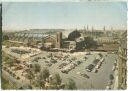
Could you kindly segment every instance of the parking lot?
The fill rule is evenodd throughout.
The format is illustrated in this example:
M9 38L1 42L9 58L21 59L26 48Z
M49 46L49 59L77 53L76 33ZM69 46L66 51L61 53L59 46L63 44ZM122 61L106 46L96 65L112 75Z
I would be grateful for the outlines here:
M29 58L29 57L34 56L40 53L41 51L38 49L37 49L26 47L20 46L22 47L13 47L7 48L3 46L2 45L2 50L8 54L13 56L19 59L24 59L22 60Z
M97 73L92 72L88 72L85 68L92 63L99 53L95 52L91 52L91 54L87 56L85 52L78 52L70 54L71 53L67 53L53 52L55 53L47 52L43 52L38 55L34 57L31 57L29 62L32 63L39 63L42 67L47 67L52 74L59 73L61 77L63 82L67 84L68 78L72 78L76 83L77 89L105 89L107 84L109 80L109 75L112 74L113 74L112 68L115 60L117 57L117 55L115 54L110 54L103 52L100 53L103 55L104 61L99 69ZM61 70L65 68L66 70L66 67L70 67L69 65L73 63L73 61L78 61L82 62L78 65L74 66L73 67L68 73L62 73L62 71ZM59 66L67 60L67 59L72 61L70 64L70 62L64 66L65 67L59 69ZM86 74L88 76L90 77L88 78L83 76L79 73ZM57 62L50 63L48 62L51 60L56 60ZM36 58L41 58L36 60L35 60ZM84 58L86 57L87 59ZM54 59L51 59L52 58Z

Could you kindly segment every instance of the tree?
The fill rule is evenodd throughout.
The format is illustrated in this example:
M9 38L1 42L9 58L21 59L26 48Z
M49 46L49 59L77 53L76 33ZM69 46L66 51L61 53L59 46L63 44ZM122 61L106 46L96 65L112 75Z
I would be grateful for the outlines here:
M86 48L88 49L92 48L96 48L97 46L97 42L92 39L94 38L89 37L85 37L84 40L83 40L79 42L77 42L76 47L77 50L82 50Z
M41 79L43 79L45 82L47 77L48 78L50 74L48 69L46 68L44 68L40 73L40 75L39 75Z
M68 39L71 41L74 41L75 39L80 37L81 36L80 32L79 32L76 30L72 32L68 35Z
M85 49L86 43L86 41L79 41L81 42L77 42L76 45L76 50L81 50Z
M45 87L45 82L43 78L42 80L42 76L39 76L42 74L40 74L35 81L35 85L40 88L40 89Z
M50 74L48 69L46 68L44 68L40 73L35 82L35 85L40 87L41 88L45 88L45 84L46 80L49 76Z
M77 42L76 49L78 50L82 50L86 48L88 49L92 48L96 48L97 46L97 42L92 39L94 38L89 37L85 37L83 41Z
M71 90L76 89L77 89L75 82L73 79L69 79L67 84L66 87L66 88Z
M28 78L30 81L30 85L32 85L32 82L35 77L35 76L31 69L29 69L28 74L27 73Z
M54 79L54 84L59 85L61 84L62 80L59 74L58 73L56 74L55 75L53 79Z
M40 72L41 68L39 64L36 64L35 63L34 68L35 73Z
M9 39L8 35L3 35L3 42L5 40L9 40Z
M84 39L86 47L84 48L96 48L97 44L97 42L92 39L94 38L89 37L85 37Z
M52 84L52 89L59 89L61 84L62 80L59 74L57 72L54 76L53 74L53 77L50 81L51 86Z

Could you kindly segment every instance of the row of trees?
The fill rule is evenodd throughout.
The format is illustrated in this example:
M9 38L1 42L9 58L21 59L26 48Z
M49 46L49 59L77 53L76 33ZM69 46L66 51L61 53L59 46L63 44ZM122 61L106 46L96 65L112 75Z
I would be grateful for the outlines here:
M93 48L97 48L97 42L92 39L94 38L89 37L85 37L84 40L81 41L77 43L76 48L78 50L89 49Z
M35 87L42 89L76 89L76 85L74 80L73 79L69 79L68 81L69 82L65 84L61 82L63 81L62 80L59 74L57 73L53 75L52 76L47 68L44 68L42 71L40 65L39 64L35 64L32 68L32 69L29 70L28 74L28 78L30 81L30 86Z
M9 40L9 39L8 35L4 34L6 35L3 35L2 40L3 38L3 42L5 40Z
M76 49L78 50L82 50L86 48L86 49L95 48L97 47L97 42L92 39L94 38L87 36L89 37L84 37L84 40L82 40L78 42L77 41ZM79 31L76 30L72 32L68 35L68 40L72 41L76 41L77 38L81 37L81 35Z

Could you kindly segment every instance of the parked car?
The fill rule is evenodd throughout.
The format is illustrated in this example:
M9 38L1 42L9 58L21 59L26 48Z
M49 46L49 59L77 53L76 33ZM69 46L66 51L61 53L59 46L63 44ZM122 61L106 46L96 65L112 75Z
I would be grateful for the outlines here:
M67 63L64 63L60 64L58 68L60 69L67 65Z
M100 67L100 65L98 63L95 67L95 69L99 69Z
M73 63L76 67L78 65L76 61L72 62L72 65Z
M88 58L86 56L82 59L84 59L85 62Z
M100 60L99 59L95 59L93 62L93 65L97 65L97 64Z
M41 57L37 57L33 59L33 61L38 62L39 59L41 59Z
M87 52L86 55L91 55L91 52Z
M90 72L94 69L95 66L92 64L90 64L90 65L86 67L86 69L89 73Z
M80 75L88 79L91 78L86 74L84 73L80 73Z
M76 61L78 65L82 63L82 61Z
M106 60L104 59L103 57L100 61L102 62Z
M47 63L46 66L48 66L48 67L52 66L52 63Z
M61 70L62 73L64 73L68 74L68 71L66 70Z
M64 62L66 63L71 63L73 61L69 59Z
M44 61L45 63L49 63L49 61Z
M72 63L71 63L69 67L70 70L75 68L76 65Z
M49 60L52 62L50 63L57 63L57 61L53 59Z
M46 59L46 57L44 57L41 59Z
M98 55L102 58L103 56L100 52Z
M99 72L98 71L98 69L96 68L92 71L95 73Z
M21 78L19 76L15 78L18 80Z
M14 74L16 73L11 74L13 75L13 77L17 76Z

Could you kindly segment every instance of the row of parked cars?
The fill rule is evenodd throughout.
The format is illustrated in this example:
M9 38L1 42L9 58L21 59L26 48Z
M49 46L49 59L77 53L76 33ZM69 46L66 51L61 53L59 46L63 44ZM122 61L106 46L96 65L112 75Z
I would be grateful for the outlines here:
M3 70L7 72L13 77L18 80L21 78L19 76L15 76L17 75L11 71L11 70L6 67L3 67Z
M61 70L62 73L64 73L68 74L68 72L75 68L77 66L83 62L78 60L77 61L73 61L70 63L66 65L65 63L65 65Z
M92 72L94 70L95 73L97 73L99 68L100 68L104 60L103 56L104 55L100 54L99 53L100 59L96 59L91 63L93 64L91 64L86 67L86 69L88 72Z
M90 72L93 70L100 60L99 59L95 59L92 64L88 65L86 68L87 71Z
M90 78L87 74L82 72L80 72L76 73L83 77L89 79Z
M40 57L36 57L31 61L35 62L39 62L37 61L43 58Z
M11 49L11 53L12 52L19 54L21 54L32 53L29 51L21 50L17 49Z
M102 64L105 60L103 57L98 64L96 66L94 70L95 73L98 72L98 71Z
M49 67L51 66L53 66L51 65L57 63L57 60L52 58L49 60L47 60L43 61L47 64L45 65Z
M66 60L64 60L66 61L62 60L63 62L57 67L60 69L64 68L64 67L72 62L72 60L68 59Z

